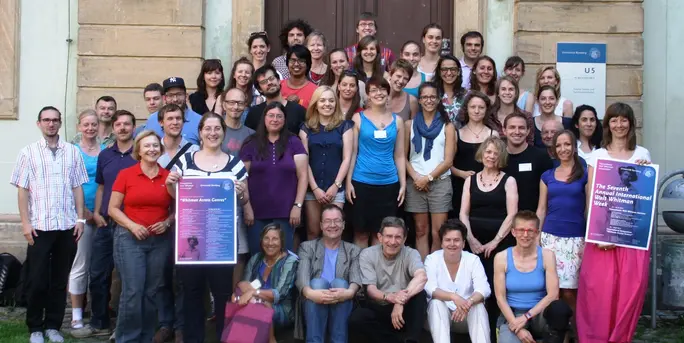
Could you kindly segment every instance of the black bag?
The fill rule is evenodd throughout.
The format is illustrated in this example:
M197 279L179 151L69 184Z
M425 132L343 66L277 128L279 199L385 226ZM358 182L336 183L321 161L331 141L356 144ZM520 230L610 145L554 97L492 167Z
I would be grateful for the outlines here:
M23 289L22 274L23 267L21 262L14 256L8 253L0 253L0 306L22 306L24 302L23 299Z

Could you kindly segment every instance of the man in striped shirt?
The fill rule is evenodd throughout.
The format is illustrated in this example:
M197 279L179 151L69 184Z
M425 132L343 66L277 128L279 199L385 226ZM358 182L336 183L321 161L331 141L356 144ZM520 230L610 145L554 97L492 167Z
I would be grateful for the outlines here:
M358 43L364 36L376 36L378 27L377 25L376 18L372 13L368 12L360 13L359 19L357 22L357 26L356 31L358 35ZM381 65L385 71L389 72L391 66L396 59L392 50L386 47L381 47L380 51ZM350 66L353 66L353 61L357 51L357 44L355 44L345 48Z
M82 185L89 180L82 156L77 147L64 141L58 134L61 126L61 113L54 107L48 105L39 111L37 125L43 133L42 139L29 145L21 150L11 177L10 183L18 188L18 204L21 220L22 232L28 243L27 256L27 304L26 321L30 334L30 343L43 343L45 334L51 342L64 342L59 332L62 325L66 304L66 290L69 274L86 219L84 215L84 197Z

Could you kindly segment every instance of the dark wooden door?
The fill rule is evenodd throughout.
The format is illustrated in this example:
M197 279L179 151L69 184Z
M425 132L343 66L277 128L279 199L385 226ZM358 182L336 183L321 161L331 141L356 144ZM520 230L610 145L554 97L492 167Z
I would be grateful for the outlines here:
M444 28L444 37L450 40L453 30L453 0L267 0L265 14L265 28L272 42L270 59L282 53L282 48L278 37L281 29L289 20L298 19L306 20L311 26L323 33L328 41L329 49L351 45L357 41L356 22L359 14L363 12L372 12L377 16L378 36L382 44L388 46L397 54L405 41L410 40L420 41L423 27L430 23L436 22Z

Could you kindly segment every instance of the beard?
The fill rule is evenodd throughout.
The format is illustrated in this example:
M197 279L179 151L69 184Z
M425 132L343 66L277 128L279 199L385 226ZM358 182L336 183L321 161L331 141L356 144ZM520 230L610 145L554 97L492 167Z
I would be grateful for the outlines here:
M274 98L280 95L281 87L278 85L275 89L271 91L269 90L263 91L262 94L263 95L267 98Z

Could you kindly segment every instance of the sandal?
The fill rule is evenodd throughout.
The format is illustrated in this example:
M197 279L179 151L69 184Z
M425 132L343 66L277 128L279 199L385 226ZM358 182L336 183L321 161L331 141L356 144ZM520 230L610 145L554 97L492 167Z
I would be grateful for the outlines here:
M83 320L72 320L71 323L71 328L74 329L80 329L84 327L84 325Z

